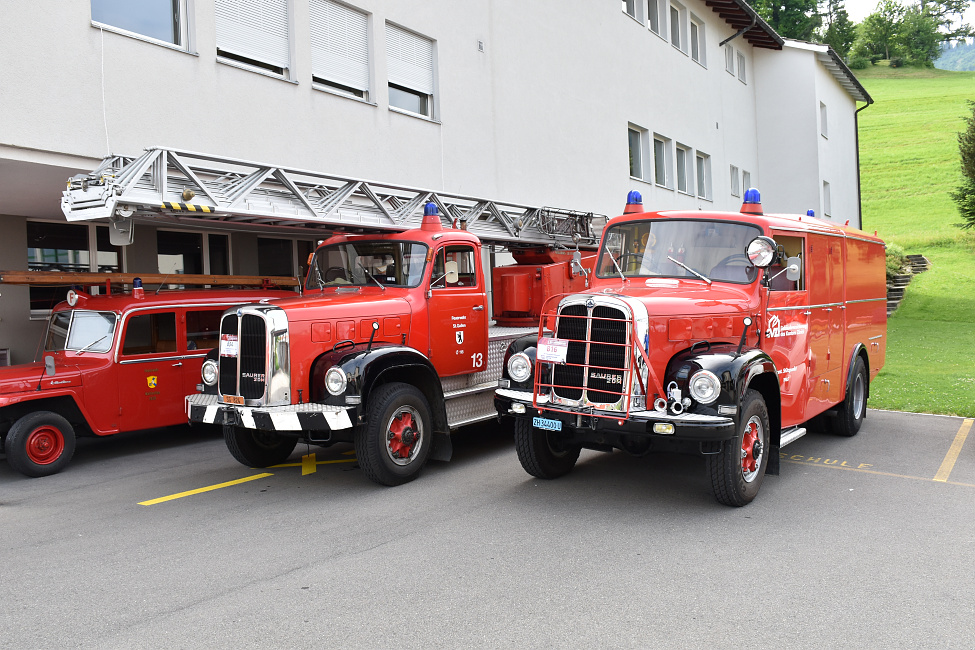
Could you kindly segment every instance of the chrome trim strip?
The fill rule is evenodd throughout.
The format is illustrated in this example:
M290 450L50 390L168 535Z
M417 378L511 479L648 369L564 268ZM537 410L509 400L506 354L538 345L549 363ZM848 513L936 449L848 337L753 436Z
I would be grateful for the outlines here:
M144 363L154 363L162 361L181 360L189 357L179 355L181 356L159 357L155 357L147 359L137 359L125 360L118 362L121 365Z
M471 387L467 387L448 392L444 392L444 401L459 397L491 391L497 390L497 380L489 382L485 382Z
M877 335L873 337L871 337L867 340L874 340L878 339L883 338L883 335Z
M866 299L859 300L855 300L847 301L847 304L870 303L868 302L885 302L887 301L886 297L882 298Z
M792 429L781 433L780 448L785 446L806 435L807 431L805 428L800 427L796 427Z

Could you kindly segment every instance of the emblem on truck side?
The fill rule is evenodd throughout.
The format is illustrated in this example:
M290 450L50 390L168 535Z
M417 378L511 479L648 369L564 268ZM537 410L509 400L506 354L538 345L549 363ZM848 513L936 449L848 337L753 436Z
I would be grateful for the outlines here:
M455 332L455 338L458 345L463 344L464 338L464 330L460 330Z
M147 376L146 379L148 388L156 388L157 386L158 381L157 376Z

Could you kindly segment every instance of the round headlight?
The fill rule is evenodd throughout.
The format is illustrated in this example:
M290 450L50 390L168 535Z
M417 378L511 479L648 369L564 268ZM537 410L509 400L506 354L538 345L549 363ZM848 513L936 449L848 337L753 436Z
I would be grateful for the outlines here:
M202 381L208 386L213 386L217 383L218 369L218 365L216 361L212 359L208 359L203 364L201 369Z
M701 370L693 375L689 383L689 388L691 396L700 403L705 404L709 404L715 401L720 394L721 385L719 380L716 375L709 371L705 370Z
M751 240L746 247L745 253L751 263L755 266L763 268L767 267L774 261L777 249L776 243L772 238L765 236L760 236Z
M325 387L331 395L337 396L343 394L347 386L347 376L340 367L334 366L327 371L325 378Z
M532 371L532 362L525 353L521 352L511 356L508 361L507 368L510 378L514 381L519 383L524 382L530 378Z

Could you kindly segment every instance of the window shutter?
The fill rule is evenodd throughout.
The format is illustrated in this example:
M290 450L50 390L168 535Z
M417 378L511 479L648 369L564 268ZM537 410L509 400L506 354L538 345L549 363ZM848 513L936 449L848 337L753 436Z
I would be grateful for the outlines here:
M312 0L310 5L312 68L312 75L358 90L369 91L369 84L368 22L366 14L328 0Z
M216 40L217 49L282 68L290 68L288 14L288 0L215 0Z
M389 82L428 95L434 95L433 55L433 42L388 23L386 23L386 34L387 64Z

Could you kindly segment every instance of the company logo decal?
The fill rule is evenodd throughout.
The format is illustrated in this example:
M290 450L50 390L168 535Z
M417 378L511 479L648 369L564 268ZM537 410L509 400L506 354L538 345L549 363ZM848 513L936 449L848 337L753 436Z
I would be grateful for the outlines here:
M464 340L464 331L462 330L457 330L459 331L455 331L455 338L456 342L458 345L463 344Z
M611 384L622 384L622 375L614 373L591 372L589 376L592 379L601 380Z
M768 326L765 334L766 338L774 338L788 336L793 336L803 334L807 332L808 328L807 324L798 323L782 324L777 314L769 317Z
M156 388L158 384L158 379L156 375L151 375L146 377L148 388Z
M265 375L262 373L245 372L240 374L241 379L247 379L258 382L265 382Z

